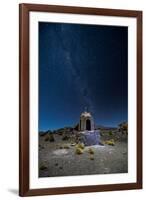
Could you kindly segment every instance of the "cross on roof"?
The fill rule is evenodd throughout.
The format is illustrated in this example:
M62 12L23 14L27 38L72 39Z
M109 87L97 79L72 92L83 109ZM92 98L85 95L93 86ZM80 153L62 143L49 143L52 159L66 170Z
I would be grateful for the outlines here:
M85 112L88 112L88 108L89 107L85 106Z

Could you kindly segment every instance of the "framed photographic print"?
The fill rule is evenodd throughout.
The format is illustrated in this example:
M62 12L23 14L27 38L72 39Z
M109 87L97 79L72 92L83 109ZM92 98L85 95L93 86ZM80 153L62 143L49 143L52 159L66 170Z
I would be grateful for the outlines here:
M76 193L134 189L142 189L142 11L122 10L95 8L29 4L20 4L20 148L19 152L20 158L20 196L45 195L53 194Z

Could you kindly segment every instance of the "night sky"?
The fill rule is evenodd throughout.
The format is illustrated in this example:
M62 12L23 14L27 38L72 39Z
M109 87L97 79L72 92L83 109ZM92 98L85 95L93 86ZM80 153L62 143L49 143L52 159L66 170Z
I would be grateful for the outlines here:
M101 125L113 127L117 126L120 122L127 121L128 115L128 44L128 28L126 27L107 26L58 23L39 22L39 130L53 130L67 126L73 126L78 123L81 112L83 112L85 107L91 112L97 125Z

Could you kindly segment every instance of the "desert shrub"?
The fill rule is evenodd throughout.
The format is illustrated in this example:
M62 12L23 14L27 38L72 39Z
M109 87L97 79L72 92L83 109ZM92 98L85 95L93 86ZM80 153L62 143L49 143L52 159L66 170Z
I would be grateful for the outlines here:
M109 136L112 136L113 135L112 131L109 131Z
M50 134L49 137L50 137L49 140L50 142L54 142L55 140L53 134Z
M69 136L65 135L62 137L62 140L69 140Z
M83 154L83 149L82 149L78 147L76 147L75 152L75 153L79 155L82 154Z
M40 170L46 170L48 168L44 165L41 165L40 168Z
M66 144L62 147L65 149L69 149L70 147Z
M100 136L103 136L103 134L104 133L100 132Z
M114 139L109 140L105 141L105 145L106 144L113 146L115 145L115 143Z
M128 124L126 122L122 122L124 123L119 124L119 131L123 134L128 134Z
M49 141L49 137L48 135L45 139L45 141Z
M77 148L84 149L85 147L84 143L78 143L76 146Z
M46 132L40 132L40 136L42 137L46 135L48 133Z
M89 158L90 160L94 160L94 158L92 154Z
M94 150L91 148L89 148L88 151L90 154L94 154Z
M124 124L126 125L123 125L123 130L127 131L128 129L128 124Z
M54 142L55 140L53 134L49 134L45 139L45 141L47 141Z

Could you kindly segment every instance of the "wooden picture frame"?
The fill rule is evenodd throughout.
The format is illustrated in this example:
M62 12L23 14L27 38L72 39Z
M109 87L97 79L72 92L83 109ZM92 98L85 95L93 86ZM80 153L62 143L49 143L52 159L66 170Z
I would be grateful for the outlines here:
M104 191L122 190L137 189L142 189L142 11L124 10L120 10L97 8L75 7L50 5L28 4L19 4L19 49L20 49L19 53L20 77L19 81L20 97L19 95L20 101L19 107L20 111L20 121L19 126L20 130L19 143L19 191L20 196L48 195L75 193L95 192ZM29 138L29 126L30 120L29 116L30 106L29 98L30 92L29 87L30 81L29 74L31 66L29 65L30 55L29 42L30 44L29 29L30 25L29 20L30 12L60 13L73 14L83 14L89 16L93 15L98 16L110 16L130 18L135 18L136 20L137 28L136 32L137 40L136 44L137 54L137 89L136 93L137 97L137 132L136 130L137 137L136 146L137 144L136 175L136 182L120 183L114 184L92 185L78 186L60 187L32 189L30 187L30 169L29 165L30 161L30 157L29 153L30 149Z

